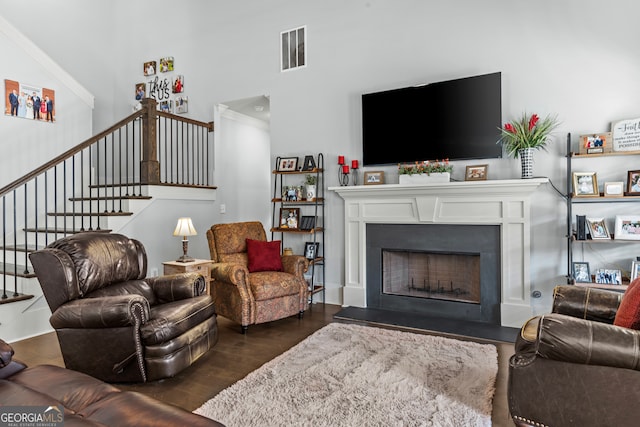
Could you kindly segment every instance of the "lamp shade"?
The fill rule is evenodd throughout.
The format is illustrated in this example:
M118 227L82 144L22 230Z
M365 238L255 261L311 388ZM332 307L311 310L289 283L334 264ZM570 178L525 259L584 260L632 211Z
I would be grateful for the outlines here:
M178 218L178 222L173 234L175 236L191 236L198 235L192 223L192 219L188 217Z

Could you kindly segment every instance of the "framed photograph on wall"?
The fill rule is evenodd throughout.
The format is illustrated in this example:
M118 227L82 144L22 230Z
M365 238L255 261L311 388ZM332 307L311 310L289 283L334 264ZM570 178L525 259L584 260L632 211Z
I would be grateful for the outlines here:
M631 195L640 195L640 170L632 170L628 172L627 187L627 192Z
M364 185L377 185L384 184L384 171L368 171L364 173Z
M573 197L598 197L599 195L597 180L595 172L573 172Z
M600 240L598 239L605 240L611 238L605 223L604 218L586 218L587 223L592 240Z
M279 228L295 229L299 229L300 212L300 208L280 208L280 224Z
M630 278L631 282L632 281L638 278L640 278L640 261L633 261L632 264Z
M277 159L276 170L282 172L292 171L296 171L298 163L298 157L288 157L284 158L278 157Z
M572 273L574 280L578 283L591 283L592 281L588 262L573 262L572 269Z
M305 242L304 257L310 260L311 260L316 258L318 253L319 246L319 242Z
M615 222L615 227L614 240L640 240L640 215L617 215Z

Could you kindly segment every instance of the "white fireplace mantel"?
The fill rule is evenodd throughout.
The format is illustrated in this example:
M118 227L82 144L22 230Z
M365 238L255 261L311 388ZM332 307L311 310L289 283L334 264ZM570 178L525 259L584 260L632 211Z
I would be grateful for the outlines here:
M328 189L339 194L345 200L345 285L343 289L343 304L347 306L366 307L366 223L417 224L432 224L499 225L501 233L501 322L503 326L520 327L531 317L529 264L530 252L530 196L539 186L548 182L546 178L530 179L452 182L426 185L403 185L397 184L332 187Z

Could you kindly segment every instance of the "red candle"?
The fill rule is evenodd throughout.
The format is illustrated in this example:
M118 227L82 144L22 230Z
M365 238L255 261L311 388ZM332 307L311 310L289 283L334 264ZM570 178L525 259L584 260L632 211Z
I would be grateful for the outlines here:
M352 160L352 169L358 169L358 160Z
M348 174L349 172L349 166L347 165L343 165L342 168L344 174Z
M345 159L343 155L339 155L341 156L338 156L338 164L340 165L344 165L345 163Z

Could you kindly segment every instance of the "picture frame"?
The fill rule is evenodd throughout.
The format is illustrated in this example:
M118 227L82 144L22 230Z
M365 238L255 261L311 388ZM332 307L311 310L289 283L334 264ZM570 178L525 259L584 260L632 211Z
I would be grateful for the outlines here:
M640 195L640 170L631 170L627 172L627 193L630 195Z
M298 157L283 157L285 158L277 157L276 170L280 172L296 171L298 166Z
M487 163L482 165L470 165L466 166L465 181L486 180L487 178L487 171L488 167Z
M300 170L305 171L311 171L315 169L316 165L314 157L311 155L306 155L304 159L302 169Z
M640 240L640 215L617 215L615 221L615 225L614 240Z
M586 218L586 220L591 237L594 240L606 240L611 238L608 230L605 223L604 218Z
M316 258L317 258L319 247L319 242L305 242L304 255L306 259L312 260Z
M622 285L622 275L620 270L612 269L597 269L595 273L595 283L601 284L605 284Z
M300 222L300 229L303 230L311 230L315 228L316 217L314 216L302 216Z
M631 283L634 279L640 278L640 261L632 261L631 271L630 275L630 279Z
M573 178L573 197L599 197L598 187L596 173L594 172L573 172L572 176Z
M284 229L299 229L300 217L300 208L290 208L280 208L280 221L279 228Z
M580 135L580 148L579 152L582 154L600 154L612 151L612 137L611 132L606 132L604 133L596 133L592 134Z
M379 185L384 184L384 171L368 171L364 172L364 185Z
M604 197L623 197L625 190L624 182L620 181L621 182L604 182Z
M588 262L572 262L572 276L576 283L591 283L592 281Z

